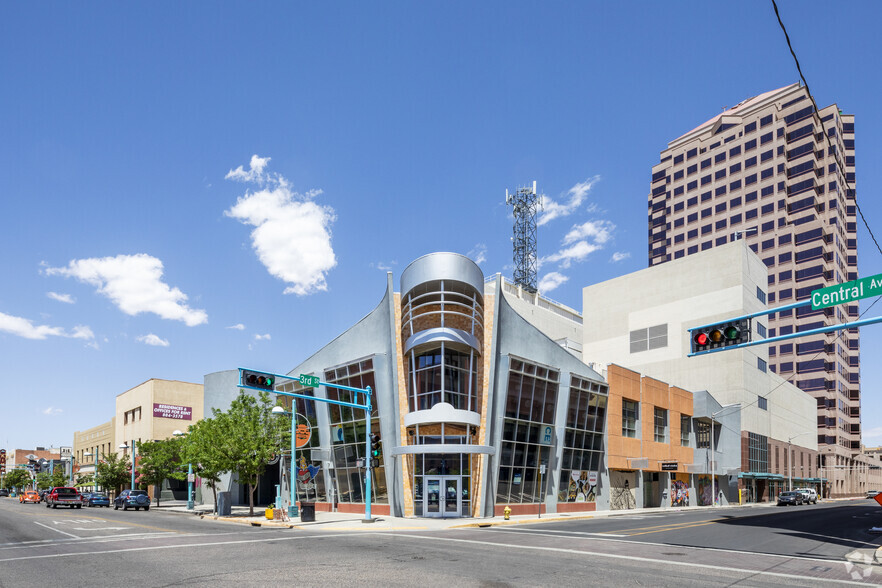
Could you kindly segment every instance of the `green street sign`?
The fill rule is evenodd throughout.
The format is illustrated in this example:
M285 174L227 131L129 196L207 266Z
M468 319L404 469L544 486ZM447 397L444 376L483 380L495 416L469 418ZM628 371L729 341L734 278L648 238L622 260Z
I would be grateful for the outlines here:
M882 294L882 273L849 282L815 290L811 294L812 309L816 310Z
M320 386L320 380L318 376L313 376L302 374L300 374L299 379L300 384L304 386L316 387L316 388Z

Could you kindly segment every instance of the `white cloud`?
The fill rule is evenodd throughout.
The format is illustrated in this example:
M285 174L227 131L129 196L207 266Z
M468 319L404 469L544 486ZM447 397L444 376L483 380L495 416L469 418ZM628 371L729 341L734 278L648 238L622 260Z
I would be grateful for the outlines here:
M549 197L543 194L541 197L542 207L542 211L537 221L537 226L542 226L555 219L561 217L568 216L577 210L581 206L591 189L599 180L601 176L594 176L582 182L578 183L569 189L562 202L556 202Z
M255 334L254 337L255 341L270 340L271 340L271 335L269 334L262 334L264 335L259 334Z
M234 170L231 169L225 177L227 179L244 182L252 182L263 183L266 179L263 172L271 158L262 158L255 154L251 156L249 172L244 171L243 166L239 166Z
M190 327L207 322L207 313L203 310L190 308L186 303L188 296L177 288L171 288L162 281L163 267L161 260L146 254L137 254L112 257L71 260L67 267L53 268L48 266L44 272L50 276L57 275L75 278L96 287L98 292L109 298L120 310L129 315L151 312L165 319L182 321Z
M616 226L609 221L603 220L598 221L588 221L579 225L574 225L571 229L565 236L563 240L563 244L571 244L581 240L587 239L593 241L595 244L602 245L609 241Z
M253 156L251 172L230 172L227 177L262 183L266 180L267 186L256 192L239 197L235 205L223 214L255 227L251 233L252 245L259 259L271 274L289 284L283 292L304 295L327 290L325 276L337 263L331 243L330 227L336 219L334 208L317 204L311 200L322 193L319 189L302 194L292 191L287 181L279 176L270 179L263 176L263 166L270 159ZM260 170L257 179L243 179L250 174L253 178L255 169ZM255 158L259 165L255 168Z
M48 407L42 411L43 414L48 415L52 415L59 414L63 412L62 409L51 406Z
M483 243L478 243L472 250L468 252L467 257L471 258L476 264L480 265L486 261L487 246Z
M371 262L370 267L383 271L391 271L393 266L397 264L397 262L386 263L384 262Z
M0 311L0 332L5 332L28 339L37 340L42 340L52 336L89 340L94 339L94 335L90 328L86 326L76 326L71 333L60 327L54 327L46 325L34 325L30 320L23 318L5 314Z
M613 263L617 263L626 259L630 258L631 256L630 252L614 252L610 260Z
M150 333L150 334L142 336L137 337L136 340L150 346L169 347L169 341L165 340L154 334Z
M228 329L239 330L241 331L246 329L245 325L241 323L240 323L226 327Z
M54 292L48 292L47 295L50 299L69 304L75 303L74 299L71 295L67 294L62 294Z
M582 262L592 253L602 248L602 246L595 244L591 244L586 241L580 241L560 250L556 253L547 256L540 261L544 264L547 263L558 263L561 268L566 269L570 267L573 262Z
M550 272L541 278L538 284L538 290L543 293L550 292L568 281L569 277L557 272Z

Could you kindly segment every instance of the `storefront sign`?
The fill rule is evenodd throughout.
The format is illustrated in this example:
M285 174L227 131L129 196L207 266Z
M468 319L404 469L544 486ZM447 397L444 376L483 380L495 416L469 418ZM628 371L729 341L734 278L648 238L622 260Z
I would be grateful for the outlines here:
M154 403L153 412L153 416L156 418L166 418L180 420L192 420L192 407Z
M661 465L661 470L664 471L677 471L678 467L678 462L662 462Z

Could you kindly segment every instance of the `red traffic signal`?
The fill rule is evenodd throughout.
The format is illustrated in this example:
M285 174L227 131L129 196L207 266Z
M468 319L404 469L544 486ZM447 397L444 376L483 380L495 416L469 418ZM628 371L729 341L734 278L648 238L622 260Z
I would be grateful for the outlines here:
M729 321L706 327L691 330L692 336L692 352L694 353L722 347L740 344L750 341L750 331L748 319L743 319L736 321Z

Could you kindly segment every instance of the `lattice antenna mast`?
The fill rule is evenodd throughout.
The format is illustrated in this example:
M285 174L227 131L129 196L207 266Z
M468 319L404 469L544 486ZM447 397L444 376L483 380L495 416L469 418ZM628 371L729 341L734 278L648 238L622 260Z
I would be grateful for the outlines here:
M535 180L531 187L521 187L512 195L506 189L506 205L513 205L513 214L515 219L512 239L513 245L513 260L514 264L513 281L528 291L537 292L537 268L538 262L536 213L541 206L541 200L536 190Z

